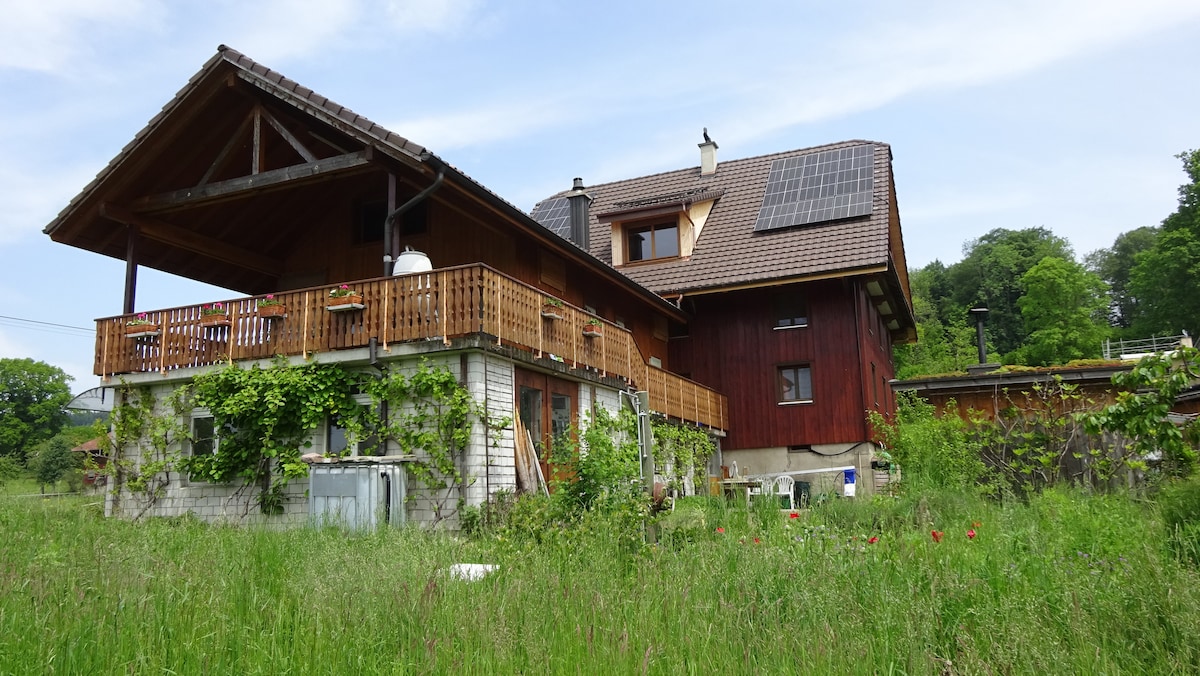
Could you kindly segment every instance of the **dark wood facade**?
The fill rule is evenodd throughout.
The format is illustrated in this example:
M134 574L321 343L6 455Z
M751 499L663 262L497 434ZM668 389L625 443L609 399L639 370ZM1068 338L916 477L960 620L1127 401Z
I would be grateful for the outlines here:
M729 400L730 433L722 445L725 450L855 443L869 438L865 411L873 409L885 413L892 411L892 394L887 384L893 375L890 336L856 278L843 278L686 297L683 306L695 315L686 335L671 338L671 360L678 372L725 394ZM808 366L811 374L811 403L781 403L779 368L790 366ZM786 297L801 298L807 309L807 326L777 327L779 302Z

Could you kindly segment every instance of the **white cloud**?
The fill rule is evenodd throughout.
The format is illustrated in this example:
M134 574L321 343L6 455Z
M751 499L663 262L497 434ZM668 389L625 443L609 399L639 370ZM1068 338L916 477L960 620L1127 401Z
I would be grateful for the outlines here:
M431 33L440 34L453 33L470 24L475 16L481 4L479 0L389 0L386 4L386 11L394 27L403 33Z
M745 141L765 137L795 125L826 120L877 108L914 93L980 86L1040 69L1058 62L1108 49L1200 16L1200 4L1161 0L1135 4L1117 1L1089 3L1084 9L1072 2L992 3L951 3L914 18L886 17L887 24L854 32L860 38L822 47L839 51L827 60L795 59L789 68L780 69L744 86L741 100L754 103L728 114L729 141ZM803 87L779 87L781 81L804 82ZM844 68L829 68L828 63L843 64Z
M359 0L270 0L250 3L238 2L228 3L227 13L233 20L225 27L230 31L219 40L265 64L278 64L294 58L317 56L344 37L363 15Z
M6 206L0 216L0 244L6 244L33 237L42 237L41 231L94 176L94 169L86 169L79 166L48 171L32 172L18 166L0 164L0 202Z
M500 103L460 112L394 121L384 125L389 129L440 154L446 150L502 141L530 134L565 123L569 118L568 111L556 101L517 101Z
M59 72L69 68L86 50L86 45L94 43L89 34L103 27L115 27L124 30L136 30L137 26L157 21L158 12L144 0L37 0L5 3L4 19L0 24L0 67L47 72Z

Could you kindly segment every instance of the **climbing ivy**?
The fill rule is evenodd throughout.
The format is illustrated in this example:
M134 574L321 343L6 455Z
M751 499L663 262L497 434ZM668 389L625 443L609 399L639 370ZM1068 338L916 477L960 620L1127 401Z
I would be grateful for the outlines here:
M266 369L256 364L247 370L232 364L222 369L197 376L192 385L195 406L209 409L219 442L215 453L181 458L181 469L197 479L217 483L241 480L244 486L257 486L259 507L267 514L283 513L282 491L290 479L306 476L308 467L301 459L301 449L311 446L311 435L328 417L360 429L364 413L353 397L366 378L365 374L350 372L335 364L310 363L292 366L281 359Z
M195 377L193 383L177 388L167 401L166 411L156 412L156 401L149 388L123 386L120 405L115 408L109 448L115 484L144 499L142 513L164 494L173 470L210 483L241 482L243 489L254 491L261 511L266 514L283 513L288 481L308 474L308 464L301 459L303 449L311 447L313 434L327 419L346 430L350 448L360 441L371 440L358 448L369 454L381 454L392 448L413 458L406 464L411 475L431 492L435 522L452 515L450 488L460 488L457 501L461 507L462 491L475 480L466 473L461 461L476 421L483 422L494 445L510 420L492 418L445 367L434 367L423 361L407 376L402 370L354 371L337 364L310 363L292 366L281 358L270 366L245 368L233 365ZM207 408L219 441L214 454L187 456L181 454L182 441L190 441L189 412L195 408ZM126 459L126 448L139 447L136 459ZM359 405L360 394L370 398L374 406Z
M381 376L366 383L365 390L371 397L377 411L387 411L386 415L376 417L370 429L380 438L394 442L402 454L415 456L407 465L410 474L427 489L434 515L435 524L457 512L464 502L462 491L474 482L474 477L467 476L461 462L463 453L470 443L474 422L481 421L490 433L490 443L497 444L497 434L512 422L507 418L492 418L484 405L475 401L450 370L444 367L434 367L422 359L415 371L407 375L400 371L385 371ZM459 488L454 508L450 508L451 488Z
M157 400L148 386L135 387L123 382L117 389L117 404L112 412L110 433L101 438L101 447L111 460L106 470L113 480L113 491L118 494L125 488L141 506L134 518L140 517L165 493L169 482L169 473L176 468L179 461L178 441L187 436L187 428L181 421L182 414L189 406L190 389L186 386L177 389L167 398L166 405L170 412L167 416L156 413ZM129 457L125 450L131 446L137 446L140 452L134 457Z

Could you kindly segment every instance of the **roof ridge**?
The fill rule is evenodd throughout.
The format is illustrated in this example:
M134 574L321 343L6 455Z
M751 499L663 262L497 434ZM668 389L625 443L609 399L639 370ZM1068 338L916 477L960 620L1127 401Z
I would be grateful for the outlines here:
M798 148L727 160L718 163L718 173L721 167L733 164L750 163L762 160L769 157L822 151L835 148L866 144L871 144L890 149L890 145L883 142L864 139L848 139L840 141L809 147ZM658 177L667 176L700 169L700 164L692 166L658 172L585 186L585 190L605 188L633 182L638 182ZM568 189L548 196L539 201L533 208L547 200L570 194L574 190ZM711 180L717 177L717 174L711 174L706 177ZM719 187L714 180L712 189Z

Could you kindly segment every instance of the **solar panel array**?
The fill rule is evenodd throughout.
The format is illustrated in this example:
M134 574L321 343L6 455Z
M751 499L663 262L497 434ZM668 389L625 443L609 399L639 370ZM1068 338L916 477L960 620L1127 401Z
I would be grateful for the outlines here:
M872 143L845 148L822 151L773 161L769 173L765 196L754 227L755 232L866 215L872 213L874 148Z
M562 237L568 239L570 238L570 205L568 197L555 197L536 204L530 215L538 223Z

